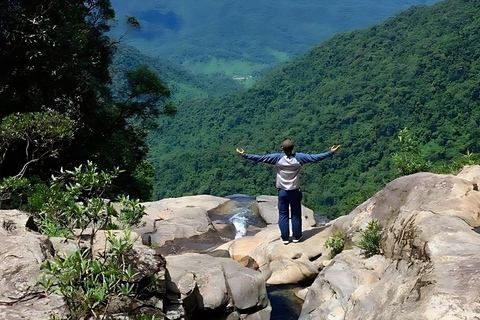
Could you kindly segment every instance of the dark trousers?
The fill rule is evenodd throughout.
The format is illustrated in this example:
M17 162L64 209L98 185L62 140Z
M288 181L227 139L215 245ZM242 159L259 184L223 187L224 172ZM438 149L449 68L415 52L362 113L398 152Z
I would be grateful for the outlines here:
M289 229L289 222L290 214L291 212L291 217L293 233L293 239L300 239L302 235L301 205L302 193L300 189L286 191L280 189L278 192L279 225L282 240L288 241L290 232Z

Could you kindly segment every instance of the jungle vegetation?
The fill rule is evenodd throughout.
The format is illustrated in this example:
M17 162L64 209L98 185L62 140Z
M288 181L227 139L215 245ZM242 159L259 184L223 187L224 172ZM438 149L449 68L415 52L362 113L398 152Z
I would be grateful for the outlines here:
M148 138L151 149L149 158L156 172L154 197L158 199L193 194L210 194L220 196L237 193L250 195L275 194L274 169L268 165L249 162L235 156L235 147L243 147L247 153L263 154L280 151L280 143L285 137L294 140L297 151L315 153L327 151L334 143L344 146L339 154L320 163L305 166L302 179L305 204L317 213L332 217L348 213L357 205L372 195L397 176L410 173L417 168L440 172L452 172L465 163L472 163L479 152L480 88L480 2L471 0L447 0L431 6L413 7L375 26L339 34L315 47L303 56L268 73L251 89L218 99L188 99L180 102L175 119L161 119L159 129Z

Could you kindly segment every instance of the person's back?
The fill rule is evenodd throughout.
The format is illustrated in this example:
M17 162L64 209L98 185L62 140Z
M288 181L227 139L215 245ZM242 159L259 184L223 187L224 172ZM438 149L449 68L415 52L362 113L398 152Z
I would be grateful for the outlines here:
M258 162L262 162L275 165L277 175L276 184L278 191L279 225L281 232L281 237L285 245L289 243L289 210L291 207L291 214L293 234L293 242L298 242L302 236L301 219L301 202L302 196L299 178L302 164L316 162L331 156L340 150L340 146L334 145L329 152L317 154L293 153L293 143L288 139L282 143L282 147L284 154L279 153L269 154L263 156L245 153L243 149L237 149L237 153L247 159Z

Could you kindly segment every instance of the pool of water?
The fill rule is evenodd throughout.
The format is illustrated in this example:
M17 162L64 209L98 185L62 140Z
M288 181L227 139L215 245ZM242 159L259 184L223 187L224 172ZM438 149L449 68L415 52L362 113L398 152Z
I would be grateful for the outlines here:
M267 290L270 301L272 308L271 316L270 320L297 320L300 315L303 301L295 296L295 292L306 287L296 284L291 285L281 285L267 286Z

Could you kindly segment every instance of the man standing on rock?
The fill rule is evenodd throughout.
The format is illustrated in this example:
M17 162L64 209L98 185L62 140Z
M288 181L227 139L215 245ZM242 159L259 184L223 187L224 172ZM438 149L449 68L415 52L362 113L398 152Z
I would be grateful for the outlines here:
M341 145L333 145L330 151L324 153L316 154L294 153L293 150L294 145L291 140L287 139L282 144L283 153L268 154L263 156L245 153L243 149L237 147L236 152L244 158L258 162L262 162L275 165L276 169L276 185L278 192L279 227L281 232L281 237L284 244L289 244L289 218L291 209L291 215L293 234L293 242L296 243L300 241L302 237L301 202L302 198L302 193L300 188L299 177L301 165L308 163L317 162L331 156L340 150Z

